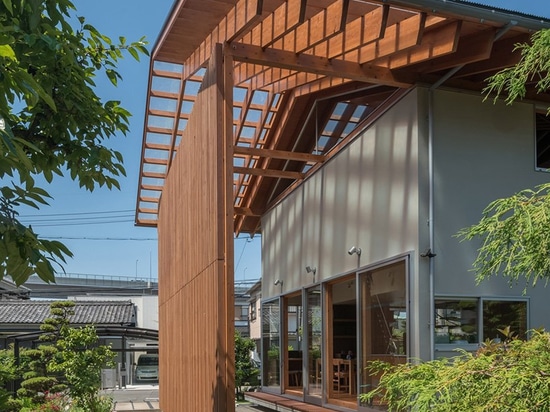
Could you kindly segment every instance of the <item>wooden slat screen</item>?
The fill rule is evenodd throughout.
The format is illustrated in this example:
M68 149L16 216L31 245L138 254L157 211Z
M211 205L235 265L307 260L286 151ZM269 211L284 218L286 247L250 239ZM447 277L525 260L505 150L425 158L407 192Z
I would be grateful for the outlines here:
M202 411L224 412L234 411L233 274L232 213L231 199L227 199L232 187L232 158L230 138L231 122L226 122L227 104L231 105L231 95L225 97L225 91L233 89L224 84L231 81L224 71L221 46L219 46L212 57L194 108L172 167L167 177L161 200L158 225L159 241L159 299L160 407L165 412Z

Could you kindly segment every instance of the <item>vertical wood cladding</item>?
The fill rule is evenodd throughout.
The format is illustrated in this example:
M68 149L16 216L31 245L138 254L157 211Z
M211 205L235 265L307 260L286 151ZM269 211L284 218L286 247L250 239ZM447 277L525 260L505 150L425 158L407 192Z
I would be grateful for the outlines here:
M160 397L161 409L165 412L204 411L223 412L234 411L233 272L232 213L228 200L232 179L231 129L226 115L230 112L231 92L225 100L226 91L232 90L231 80L224 70L222 49L219 44L214 52L175 159L166 181L161 200L158 226L159 242L159 309Z

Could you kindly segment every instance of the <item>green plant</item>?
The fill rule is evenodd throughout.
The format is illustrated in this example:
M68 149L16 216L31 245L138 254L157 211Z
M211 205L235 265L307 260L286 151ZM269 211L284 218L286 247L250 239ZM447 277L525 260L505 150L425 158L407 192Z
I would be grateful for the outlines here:
M238 331L235 331L235 384L237 391L237 398L242 400L243 399L241 387L244 385L256 385L258 382L259 369L254 364L250 354L255 348L254 341L249 338L243 338Z
M111 398L100 396L99 392L101 387L101 368L113 366L114 354L109 347L99 344L99 339L94 327L90 325L83 327L75 328L70 325L70 319L74 312L75 303L68 301L52 302L50 306L51 317L45 320L41 327L43 334L39 339L44 343L36 349L22 350L22 370L24 379L18 394L31 400L30 411L54 411L70 407L69 411L101 412L110 411L112 404ZM66 395L70 396L70 405Z
M501 330L506 338L503 342L488 341L474 354L462 350L457 357L441 359L415 364L391 365L387 363L376 361L369 364L368 369L373 376L381 374L379 386L368 393L360 395L361 401L366 403L377 401L387 405L390 411L441 412L445 411L462 412L474 411L481 412L510 412L514 411L545 412L550 410L550 334L542 331L532 331L532 339L525 341L513 338L508 329Z
M320 347L316 346L314 347L312 347L309 351L309 355L313 360L317 359L321 357L321 352Z
M97 75L105 75L115 86L121 78L116 66L126 51L138 61L141 54L148 54L144 39L129 44L123 36L114 42L85 21L84 17L72 18L75 8L70 0L3 0L0 9L0 237L0 278L9 274L17 284L23 284L33 273L49 283L54 280L55 267L61 267L72 254L60 241L41 239L31 226L25 226L18 220L18 208L30 206L37 209L46 204L50 197L47 191L35 185L35 176L42 176L49 184L57 177L66 175L90 192L97 187L119 188L118 178L125 175L121 153L104 144L110 138L127 133L130 115L116 100L104 101L96 94L94 80Z
M268 350L268 358L271 359L279 359L279 355L280 351L279 352L279 347L275 345L272 345Z

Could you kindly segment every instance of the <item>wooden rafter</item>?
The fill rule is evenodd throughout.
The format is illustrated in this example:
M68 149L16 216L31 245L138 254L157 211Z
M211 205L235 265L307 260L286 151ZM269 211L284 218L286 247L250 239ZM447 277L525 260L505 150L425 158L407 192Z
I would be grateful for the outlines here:
M260 149L236 146L233 153L238 154L246 155L269 158L292 160L317 163L321 163L325 161L325 157L321 155L316 155L308 153L299 153L295 152L278 150L268 149Z
M250 168L240 167L233 167L234 173L247 174L257 176L271 177L281 179L300 180L304 178L305 174L300 172L286 171L271 169Z
M259 230L260 218L265 209L297 181L315 170L347 141L349 131L356 123L367 124L394 89L406 89L417 83L433 84L450 72L446 86L478 91L483 88L483 80L489 75L518 61L519 54L513 52L515 43L529 41L529 29L504 21L466 17L461 14L413 6L411 2L387 0L186 0L178 2L158 44L162 50L155 49L151 67L137 211L141 224L151 224L158 208L160 193L184 129L194 113L187 108L194 106L196 98L194 88L185 85L202 81L202 74L217 44L224 44L225 57L234 62L232 69L233 85L242 88L244 98L233 101L233 111L241 114L233 118L233 145L235 232ZM309 118L313 105L318 107L317 131L313 133ZM266 94L258 104L253 96L260 91ZM362 108L363 117L356 118L356 108ZM510 31L498 30L508 25ZM173 85L163 89L164 83ZM321 146L314 143L321 138Z
M228 49L229 52L236 61L245 61L248 63L267 65L284 69L309 72L315 74L346 78L354 80L379 84L387 84L398 87L409 87L413 82L411 78L409 80L399 79L389 70L383 67L367 64L363 64L342 60L332 59L306 54L302 54L296 55L295 53L282 50L269 49L265 50L258 46L248 45L240 43L231 43Z

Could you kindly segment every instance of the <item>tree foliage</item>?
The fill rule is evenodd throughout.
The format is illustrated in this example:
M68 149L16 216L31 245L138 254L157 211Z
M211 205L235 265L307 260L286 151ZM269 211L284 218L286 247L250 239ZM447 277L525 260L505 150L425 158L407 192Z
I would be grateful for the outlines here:
M255 348L255 344L253 340L249 338L243 338L239 332L235 330L235 385L237 389L237 394L239 397L242 392L241 387L244 385L253 385L257 383L259 370L254 364L251 357L251 353Z
M100 412L110 409L111 400L102 398L99 394L101 387L101 370L106 367L113 367L114 352L107 346L99 344L99 339L93 326L76 327L70 326L70 319L74 314L75 303L71 301L57 301L50 305L50 315L41 326L43 333L39 339L44 343L37 348L24 351L25 363L26 370L23 376L22 388L18 392L20 396L30 397L37 404L44 404L50 401L46 395L58 393L67 390L74 406L88 412Z
M462 350L458 357L440 359L414 365L410 364L392 365L382 362L373 362L369 367L371 374L382 374L379 387L360 397L363 402L376 402L387 404L390 411L441 412L541 412L550 410L550 334L540 331L534 331L531 340L509 339L502 343L486 342L475 355Z
M40 238L31 227L23 225L18 218L18 208L23 205L38 208L48 203L49 193L35 184L35 178L39 175L51 183L55 176L68 176L90 192L97 187L119 188L118 178L125 175L121 153L108 147L106 141L119 133L126 134L130 114L116 101L102 101L95 91L94 79L99 74L105 74L115 87L121 76L116 67L125 50L138 61L140 54L148 54L144 39L130 44L121 36L116 43L79 17L76 30L69 24L76 7L68 0L1 0L0 5L0 264L0 278L9 274L18 285L35 273L44 280L50 282L54 280L54 267L61 266L72 253L61 243Z
M500 274L514 283L524 279L534 286L540 279L547 283L550 277L550 184L538 186L535 190L526 189L509 197L496 200L489 204L484 211L482 219L475 225L461 230L457 235L464 240L470 240L478 237L482 239L482 244L473 265L477 281L480 282L494 275Z
M528 84L535 83L537 92L541 93L547 90L550 86L550 30L541 30L531 35L531 43L518 43L515 47L515 51L521 52L521 59L516 65L502 70L488 79L488 84L484 91L485 96L492 96L496 99L504 95L506 102L510 104L519 99L523 99L526 96Z

